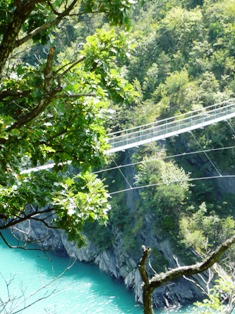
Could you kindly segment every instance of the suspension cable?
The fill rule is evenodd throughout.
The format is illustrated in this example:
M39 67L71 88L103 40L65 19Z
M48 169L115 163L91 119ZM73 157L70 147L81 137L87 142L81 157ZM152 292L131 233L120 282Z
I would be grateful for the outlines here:
M193 178L189 178L184 180L177 180L169 181L166 183L160 183L145 185L134 187L126 189L118 190L119 191L110 192L109 195L113 195L121 193L131 191L129 190L135 191L133 190L138 190L150 187L152 187L166 185L183 182L190 182L204 180L218 179L225 178L235 178L235 175L218 175L218 176L200 177Z
M201 149L207 158L210 162L211 164L214 168L220 177L221 176L222 176L220 172L213 162L212 161L205 150L203 149L200 143L196 138L192 132L190 131L191 134L194 139L197 143L198 145Z
M233 149L235 148L235 146L225 146L227 147L215 148L204 150L200 150L183 153L173 155L162 157L152 158L151 160L147 160L144 162L150 162L161 159L163 160L168 159L176 158L184 156L192 155L196 154L212 152L213 151L217 151ZM142 163L144 161L138 161L140 162L135 162L123 165L119 165L117 166L99 170L92 173L96 174L108 171L115 170L118 168L122 168L132 166L134 166Z

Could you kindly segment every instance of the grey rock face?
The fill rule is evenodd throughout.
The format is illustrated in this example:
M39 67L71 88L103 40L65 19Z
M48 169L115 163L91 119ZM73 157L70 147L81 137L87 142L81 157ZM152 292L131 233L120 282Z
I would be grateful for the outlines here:
M138 269L138 264L142 253L141 248L141 244L156 249L163 257L167 263L167 267L172 268L177 266L173 257L174 253L169 238L162 239L158 236L153 224L154 218L150 213L144 213L142 219L139 231L134 233L130 232L127 239L132 249L127 248L124 237L124 232L120 231L117 227L112 226L111 230L112 234L112 245L107 250L103 250L91 243L85 235L88 244L84 247L78 248L74 242L69 242L67 236L63 231L49 230L44 225L34 221L30 223L26 222L19 225L17 230L13 231L25 240L36 239L40 239L39 243L43 248L51 249L54 253L62 255L66 254L83 262L89 262L97 264L101 270L107 273L114 278L125 283L127 288L134 291L136 301L142 303L142 281ZM155 291L153 303L157 307L176 307L189 302L201 296L200 292L193 284L182 279L172 283L172 282ZM129 209L131 216L135 217L135 212L138 206L139 196L137 191L131 192L126 194L126 202L125 206ZM134 176L133 169L130 168L125 174L131 184ZM150 268L147 271L152 272Z
M138 263L139 259L136 259L124 252L123 247L124 244L120 234L117 230L113 248L109 249L110 250L101 251L87 239L87 247L78 248L75 243L69 241L66 235L63 231L53 230L54 229L48 230L44 225L34 221L30 223L26 222L22 223L11 231L22 240L30 241L37 240L40 246L51 251L56 254L62 256L67 255L76 258L80 261L85 262L91 262L97 264L101 270L107 273L114 278L124 282L127 288L134 291L136 302L142 303L142 281L138 269ZM155 291L153 302L156 308L176 307L191 301L200 295L194 286L190 283L184 280L180 280L175 283L171 283ZM166 251L166 256L172 257L171 258L168 263L173 265L172 253L169 241L164 241L158 244L162 252ZM157 245L156 239L149 232L147 237L149 244Z
M54 255L61 256L68 256L67 252L61 240L61 231L53 229L49 229L44 225L38 221L26 221L19 224L15 227L11 228L12 233L20 240L33 243L41 247L46 250L52 251Z

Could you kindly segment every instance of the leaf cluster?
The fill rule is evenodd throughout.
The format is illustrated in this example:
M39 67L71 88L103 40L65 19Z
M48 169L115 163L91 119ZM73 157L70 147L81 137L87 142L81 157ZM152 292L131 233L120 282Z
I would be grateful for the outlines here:
M81 244L83 239L80 233L84 222L98 220L103 222L107 219L108 197L104 183L91 173L91 169L99 166L105 158L104 150L108 148L104 125L110 103L130 101L135 93L132 87L124 78L118 66L128 46L125 32L100 29L81 43L73 43L63 42L57 51L55 34L59 35L58 25L67 25L64 20L68 19L72 26L76 26L79 18L90 14L106 16L106 21L115 24L126 24L128 19L127 15L136 1L60 1L25 1L1 1L0 8L1 21L0 32L0 177L1 214L9 219L4 222L2 228L27 219L37 219L38 211L28 214L26 208L31 203L34 209L50 204L52 221L50 226L64 229L68 234L70 240L74 240ZM40 43L39 49L42 53L36 56L33 62L27 63L29 51L33 52L36 44ZM50 170L40 171L31 168L49 164L53 165Z

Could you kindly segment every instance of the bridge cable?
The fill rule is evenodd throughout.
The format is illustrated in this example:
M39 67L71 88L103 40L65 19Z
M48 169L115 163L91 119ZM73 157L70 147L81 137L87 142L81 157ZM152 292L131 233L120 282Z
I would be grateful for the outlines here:
M142 189L146 188L151 187L159 186L172 184L175 183L186 182L190 182L204 180L218 179L225 178L235 178L235 175L218 175L218 176L200 177L193 178L189 178L185 180L181 180L169 181L166 183L159 183L146 185L134 187L126 189L116 191L108 193L110 194L108 195L113 195L125 192Z
M192 132L190 131L191 134L194 139L197 143L199 147L200 147L203 152L214 168L220 177L221 176L222 176L220 172L213 162L212 161L205 150L203 149L200 143L196 138Z
M145 162L149 162L161 159L163 160L167 159L176 158L184 156L198 154L208 152L225 150L234 149L235 147L235 146L225 146L227 147L222 147L203 150L194 151L167 156L163 157L154 158L148 161L147 159ZM102 169L92 172L93 174L97 174L109 171L119 169L117 168L122 168L136 165L140 164L144 161L138 161L140 162L135 162L127 164L121 165L123 164L118 165L114 167L106 168ZM21 174L26 174L32 172L36 172L42 170L46 170L54 167L56 165L53 163L49 164L48 164L41 166L24 170L21 171Z
M124 174L121 170L120 167L119 167L114 159L112 159L116 166L119 171L124 179L128 185L131 190L132 188L132 186L131 185Z
M151 162L157 160L155 161L162 159L162 160L175 158L184 156L198 154L208 152L225 150L234 149L235 147L235 146L228 146L224 147L214 148L211 149L194 151L172 155L163 157L159 157L151 159L152 160L147 160L144 162ZM121 165L121 164L117 166L103 169L95 171L92 173L97 174L102 173L108 171L115 170L119 168L123 168L131 166L134 166L142 163L144 161L138 161L140 162L135 162L127 164Z
M226 121L232 131L232 132L235 137L235 130L231 124L227 119Z

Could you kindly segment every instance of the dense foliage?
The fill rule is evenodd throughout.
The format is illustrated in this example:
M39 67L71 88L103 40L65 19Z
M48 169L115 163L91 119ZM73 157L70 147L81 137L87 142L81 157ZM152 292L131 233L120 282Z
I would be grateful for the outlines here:
M235 125L232 119L194 132L119 154L109 160L110 167L135 162L133 166L103 172L100 177L90 172L92 168L99 168L105 158L103 152L107 148L105 129L114 131L150 122L214 104L235 97L235 0L161 0L145 1L142 8L136 7L128 20L129 9L138 1L81 1L5 0L0 5L0 194L1 199L0 212L4 228L29 218L36 219L39 213L48 214L47 203L57 215L51 226L66 229L70 239L80 241L82 227L89 240L102 250L112 249L117 237L123 241L123 251L137 260L141 254L141 244L158 243L168 239L182 262L194 260L195 254L204 256L221 242L234 233L234 196L233 191L222 187L227 181L215 180L188 182L190 178L234 173L234 145ZM157 247L152 250L151 263L158 272L168 266L168 258ZM49 161L55 163L53 170L28 173L25 169L45 164ZM132 25L131 32L110 28L107 23ZM125 189L131 191L114 194L108 203L108 195L103 183L104 178L110 193ZM95 220L105 221L109 215L109 223L105 226L89 223ZM130 186L147 188L131 190ZM111 203L113 209L108 214ZM177 158L169 157L179 154Z
M234 97L235 68L234 49L234 0L214 1L181 1L155 1L148 3L134 15L135 22L130 36L135 42L135 50L126 66L129 77L140 93L142 98L135 106L129 107L131 114L120 112L120 124L123 123L125 127L148 122L182 113L202 107L206 107L215 103ZM200 154L182 156L174 160L188 175L197 177L212 174L224 173L233 171L234 149L232 148L204 154L203 149L218 149L228 146L232 146L234 134L234 125L232 120L220 123L202 130L195 131L193 135L187 134L167 141L164 146L167 155L186 153L198 150L202 151ZM161 202L164 213L166 207L170 210L171 206L164 204L160 195L161 190L165 189L164 194L167 203L172 201L166 194L173 195L178 201L171 207L182 214L187 216L186 208L189 215L200 210L202 203L206 202L207 210L204 215L218 215L223 221L234 212L233 205L233 197L223 192L218 199L219 191L217 183L212 181L206 182L199 181L193 184L189 189L192 193L185 196L187 200L182 208L182 195L177 191L177 185L174 185L175 192L171 193L172 187L168 184L154 188L146 189L141 193L145 199L144 206L153 207L147 200L155 204L155 210ZM151 159L156 157L156 148L151 144L148 149L139 149L134 156L140 161L146 154L151 158L149 164L144 163L139 169L140 173L137 177L141 184L164 183L164 178L156 180L163 161L159 160L151 164ZM179 173L173 171L171 162L166 162L165 176L169 171L172 176L179 177Z
M190 263L206 256L226 239L234 235L235 228L234 191L233 193L234 180L222 179L223 174L234 174L234 134L235 127L234 120L231 119L188 134L184 134L161 143L148 145L129 152L128 162L142 162L134 167L132 171L136 174L134 182L130 180L130 168L121 169L133 186L150 186L134 192L113 195L113 202L125 212L122 206L126 206L128 224L122 223L123 218L116 214L115 218L123 224L121 228L116 225L125 242L124 249L132 256L140 256L140 245L152 246L151 262L157 272L164 271L169 264L168 252L162 252L162 244L169 239L174 252L182 263ZM235 0L209 1L184 1L180 0L164 1L156 1L147 2L143 8L135 12L132 32L129 36L135 44L135 49L126 65L126 69L129 78L141 96L137 103L117 111L118 122L113 129L130 127L173 116L234 98L235 66L234 50ZM222 312L234 307L234 292L230 285L234 283L234 250L230 249L222 263L226 270L231 276L231 280L223 281L224 291L221 284L208 292L209 298L202 305L207 307L206 314L216 309ZM221 176L218 180L200 180L188 183L189 178L215 176ZM130 187L124 180L122 186L117 179L116 191ZM138 199L136 206L128 208L131 196ZM122 165L124 157L120 155L118 163ZM111 179L119 177L117 169ZM172 155L179 155L179 157L168 158ZM135 246L130 239L135 239ZM195 155L194 151L201 151ZM150 275L152 270L148 268Z
M105 119L109 116L108 105L113 102L127 102L132 98L133 90L123 77L117 63L117 55L119 62L126 55L128 48L124 30L116 32L107 25L106 29L99 29L85 39L81 32L85 26L79 28L82 19L94 15L101 16L106 23L128 25L128 13L131 7L137 1L66 1L47 1L37 0L23 1L3 0L0 5L0 196L1 200L0 211L3 222L1 229L12 226L23 220L30 219L39 219L39 214L52 212L57 214L52 223L52 227L60 227L67 231L69 238L79 242L81 238L80 231L85 220L107 219L108 195L102 182L94 175L90 173L92 167L97 167L104 159L104 151L107 146L104 124ZM42 166L48 162L54 163L53 170L36 172L25 171L31 167ZM77 42L71 42L63 35L63 29L67 29L70 36ZM50 208L43 209L48 203ZM26 207L30 204L30 210Z
M233 178L229 182L224 179L188 182L189 178L228 174L234 174L234 121L231 119L188 134L184 134L157 144L148 145L119 154L116 161L122 168L105 173L111 192L126 189L130 191L114 194L112 200L114 210L110 212L110 232L120 232L124 240L124 250L133 256L140 256L140 246L144 243L148 247L152 242L148 239L154 234L158 243L169 238L177 255L182 261L190 263L194 260L195 255L204 256L227 238L234 234L234 195L229 187L234 184ZM130 80L140 94L140 98L130 105L117 109L116 120L112 126L114 130L135 126L211 105L234 97L235 93L234 22L235 0L211 1L185 1L181 0L155 1L148 2L140 9L136 9L132 18L132 31L128 36L136 45L126 65L125 70ZM157 270L164 270L167 262L162 252L154 248L151 261ZM128 181L133 186L151 186L131 191ZM135 162L135 165L123 168L123 164ZM227 260L233 266L232 251ZM129 207L131 197L135 199L135 204ZM110 235L109 247L112 247L113 236ZM170 158L169 156L178 154L181 156ZM127 180L120 174L121 170ZM206 154L203 150L209 150Z

